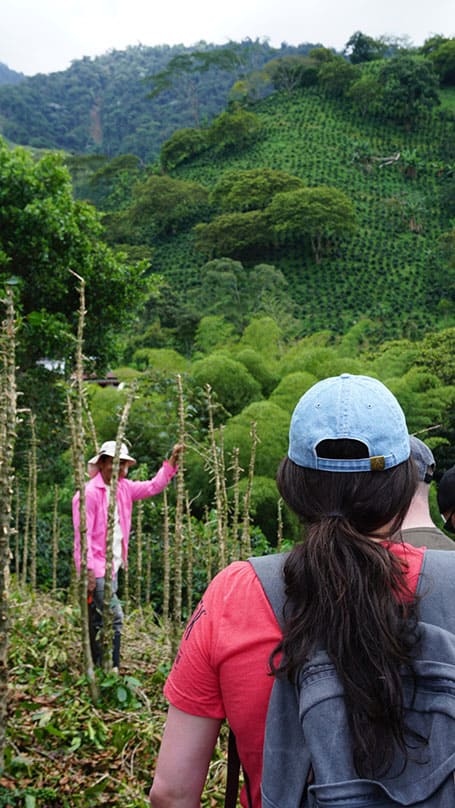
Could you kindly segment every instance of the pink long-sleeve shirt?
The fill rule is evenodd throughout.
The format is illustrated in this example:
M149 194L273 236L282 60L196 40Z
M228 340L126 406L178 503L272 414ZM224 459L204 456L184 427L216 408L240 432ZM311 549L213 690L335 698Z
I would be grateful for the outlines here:
M86 505L87 545L87 568L94 571L95 577L104 577L106 562L106 548L108 501L106 489L101 473L97 473L95 477L88 482L85 489ZM150 481L132 481L126 478L119 478L116 496L120 526L122 534L122 558L125 565L127 560L129 536L131 528L133 501L147 498L158 494L166 487L177 471L177 467L173 467L166 459L159 471ZM79 491L73 497L72 507L74 531L74 559L77 571L80 572L81 561Z

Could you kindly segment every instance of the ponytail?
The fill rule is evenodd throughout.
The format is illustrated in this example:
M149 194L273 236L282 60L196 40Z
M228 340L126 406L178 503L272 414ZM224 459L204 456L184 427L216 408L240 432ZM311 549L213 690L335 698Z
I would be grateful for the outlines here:
M271 656L272 672L295 681L299 669L320 645L326 650L334 665L344 687L345 699L352 737L354 764L359 776L370 776L385 772L390 768L396 745L406 754L407 749L400 670L403 666L412 672L412 655L418 641L416 599L406 583L406 571L397 557L379 539L390 540L399 528L415 491L415 473L412 461L407 461L387 471L346 473L317 471L297 466L286 458L279 468L277 482L281 495L306 524L305 541L291 551L284 568L286 595L285 627L282 640Z

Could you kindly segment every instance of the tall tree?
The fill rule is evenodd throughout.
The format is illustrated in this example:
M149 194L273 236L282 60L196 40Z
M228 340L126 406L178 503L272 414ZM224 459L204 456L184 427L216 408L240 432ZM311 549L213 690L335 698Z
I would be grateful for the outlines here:
M195 126L199 126L200 122L199 103L199 81L200 75L214 69L231 72L239 72L240 68L246 57L246 53L241 50L238 46L233 43L222 48L198 50L191 52L177 54L171 58L166 67L157 73L148 77L147 81L153 85L148 97L154 98L172 87L177 82L184 87L192 113Z
M271 60L263 69L263 73L269 77L275 89L288 93L292 93L296 89L316 84L318 72L318 63L309 57L301 55L289 55Z
M355 210L352 202L346 194L338 189L325 186L300 189L300 190L277 194L265 212L268 216L269 220L277 235L293 241L302 241L309 240L316 262L320 262L324 250L328 248L330 241L334 238L351 234L355 228Z
M327 96L334 98L343 98L346 94L351 86L360 76L360 68L356 65L349 63L342 57L338 57L323 63L318 74L319 83Z
M70 176L59 154L48 154L36 161L24 148L10 149L0 139L0 280L13 274L18 278L20 291L18 306L23 319L19 361L22 369L34 366L36 360L44 358L65 359L72 350L72 342L69 335L75 325L78 297L75 285L68 276L69 267L85 277L88 291L86 341L87 354L95 356L101 365L114 356L118 347L118 324L140 308L146 294L148 283L145 276L146 263L127 264L123 256L117 255L103 243L101 219L92 206L74 200Z
M85 489L85 436L83 412L84 391L83 387L84 373L84 334L86 307L85 300L85 280L77 275L80 285L79 289L80 303L78 314L78 320L73 387L73 391L68 391L68 407L69 423L72 440L72 452L76 487L79 491L80 539L81 564L79 582L79 599L81 618L81 642L84 661L84 668L93 702L97 702L99 695L95 674L90 642L89 609L87 595L87 531Z
M403 55L387 60L382 67L379 74L379 81L382 86L381 112L384 117L408 126L413 125L419 117L440 103L438 92L438 80L432 65L421 57Z
M207 132L197 128L184 128L176 131L163 145L160 152L160 158L162 167L168 171L174 168L179 164L197 155L208 148Z
M134 189L132 205L128 214L128 218L131 224L138 232L138 236L149 243L155 236L170 235L188 227L198 216L202 216L207 207L208 191L199 183L175 179L168 176L151 175L145 182L138 183Z
M257 139L261 129L261 125L259 117L255 114L239 108L220 113L213 121L208 131L208 143L214 147L216 152L225 152L234 149L238 150L249 145Z
M356 31L349 39L346 44L343 53L348 56L352 64L358 64L363 62L367 62L382 58L386 50L386 46L383 41L375 39L365 34L360 31Z
M210 222L197 224L194 229L196 248L211 258L227 256L232 257L241 257L253 251L256 257L272 240L270 227L264 213L259 210L251 210L244 213L228 213L217 217Z
M213 189L210 196L213 205L226 212L243 211L257 209L263 209L269 204L276 193L295 190L304 186L303 180L286 172L265 167L243 170L234 169L223 173Z
M430 58L439 77L442 85L449 86L455 85L455 37L442 43L430 53Z

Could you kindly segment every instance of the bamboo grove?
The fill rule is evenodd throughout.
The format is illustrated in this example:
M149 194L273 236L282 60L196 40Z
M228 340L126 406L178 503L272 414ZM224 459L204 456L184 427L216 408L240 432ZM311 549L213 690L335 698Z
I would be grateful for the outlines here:
M135 620L149 620L151 604L151 549L159 533L162 556L161 602L158 615L152 608L154 627L150 628L146 643L152 647L156 642L162 663L169 665L176 650L184 620L194 608L203 589L220 568L231 561L251 554L250 519L249 509L257 439L254 422L251 426L251 460L245 475L247 486L241 495L239 485L242 474L237 451L232 454L234 486L233 496L227 489L223 447L223 428L214 426L215 405L211 389L207 384L205 392L210 447L203 458L206 472L213 481L215 493L213 508L207 508L203 521L193 517L191 500L185 481L185 461L181 461L173 490L164 491L160 508L147 502L136 503L133 531L136 551L133 565L125 572L122 597L126 614ZM11 752L7 739L8 653L7 609L10 568L14 577L14 591L31 604L29 611L39 613L43 595L37 584L38 465L37 461L35 415L26 410L16 413L15 361L14 353L16 324L12 288L7 287L4 300L5 318L2 328L2 402L1 425L2 432L1 483L2 511L1 572L0 703L1 717L1 767L6 776L0 785L0 805L9 766L4 769L5 745L10 762ZM76 617L80 633L79 650L81 661L74 669L84 671L83 679L72 681L80 695L86 690L93 708L86 707L89 724L97 727L96 716L112 682L110 655L107 651L111 644L110 621L104 615L103 671L96 672L91 655L88 624L86 567L82 564L79 580L72 574L67 590L58 586L58 568L61 561L61 493L57 482L51 492L52 506L48 514L51 566L48 590L61 609L69 608ZM98 445L84 387L84 365L83 342L85 310L85 282L77 275L80 299L74 370L66 386L68 431L71 439L71 454L75 488L81 490L81 542L83 555L87 547L84 492L87 444ZM13 465L17 418L23 419L29 433L26 480L15 479ZM129 409L137 391L133 382L118 418L112 486L115 492L118 478L120 445L127 430ZM177 374L175 407L178 415L178 440L187 446L191 441L186 420L185 388L182 377ZM32 782L23 790L16 790L17 804L49 805L46 801L54 791L47 785L36 789ZM115 685L118 699L124 691L136 706L141 706L135 697L139 682L126 674L124 686ZM155 515L156 533L150 532L146 511L152 508L160 512ZM13 715L10 744L23 731ZM214 764L214 789L222 789L221 769ZM108 549L114 528L113 507L108 513ZM95 730L90 730L87 743L99 743ZM112 548L107 553L107 564L111 564ZM10 789L4 789L10 800L14 795ZM48 624L49 617L40 621L39 625ZM107 589L105 604L109 604L110 596ZM63 638L60 653L65 658ZM15 632L14 622L8 629ZM21 503L21 490L26 496Z
M179 628L196 604L201 592L216 572L234 559L245 558L251 554L250 519L249 505L254 476L254 462L257 439L254 421L251 425L251 459L245 472L247 484L242 497L238 491L242 471L239 464L238 450L234 450L232 460L234 483L232 492L227 490L223 442L223 427L214 426L215 406L210 385L206 385L205 392L208 424L209 447L203 458L207 474L213 482L215 494L213 508L206 508L205 519L198 522L192 513L190 496L185 483L185 461L180 463L174 490L163 495L158 528L162 538L162 601L159 611L165 625ZM22 414L29 426L28 471L25 483L25 503L20 502L18 479L13 487L12 455L14 447L15 412L11 403L14 396L14 359L5 354L2 378L4 407L2 424L5 453L1 467L9 471L4 484L7 505L1 510L6 519L5 569L12 567L22 588L28 586L34 594L37 589L37 560L38 482L36 424L35 415L27 411ZM86 477L85 469L88 443L99 446L84 387L83 337L85 313L85 282L77 275L80 285L80 304L75 356L75 368L67 388L67 417L74 477L74 487L83 494ZM157 539L143 528L145 510L156 505L140 501L136 506L135 527L135 568L125 571L124 593L127 606L137 608L150 603L151 573L150 544ZM56 483L53 493L52 509L49 515L52 563L49 588L55 594L57 590L57 570L61 560L59 548L59 487ZM137 391L137 385L133 382L119 417L116 441L117 453L112 486L115 491L117 483L120 445L126 434L130 407ZM176 374L177 396L175 404L178 415L178 440L184 444L191 441L186 422L185 391L181 375ZM79 601L83 626L87 624L86 601L86 567L82 564L80 581L70 581L69 596L73 597L79 583ZM14 347L14 316L12 312L11 292L8 292L8 318L5 322L4 350L12 351ZM91 683L94 676L87 633L83 632L82 641L86 673ZM81 532L82 556L86 556L85 500L81 495ZM112 536L114 520L113 496L108 516L108 536ZM107 540L107 566L111 563L112 543ZM19 514L22 508L24 514L22 532L20 537ZM197 576L194 569L196 553L198 566ZM105 602L109 604L110 594L108 590ZM203 573L199 568L203 558Z

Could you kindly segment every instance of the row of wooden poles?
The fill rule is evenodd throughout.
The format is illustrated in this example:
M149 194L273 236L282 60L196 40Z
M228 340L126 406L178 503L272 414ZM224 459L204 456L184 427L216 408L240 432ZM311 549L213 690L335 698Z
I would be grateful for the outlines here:
M174 503L170 507L167 489L163 491L162 514L163 573L162 618L171 638L179 635L184 611L188 615L194 607L193 575L196 561L199 569L204 563L206 583L230 561L247 558L251 553L250 526L250 509L257 441L255 423L251 427L251 452L244 495L240 497L240 469L238 449L233 451L229 470L233 480L230 498L227 489L222 427L215 429L211 388L206 386L209 430L209 448L201 449L215 491L213 506L203 521L204 545L195 541L190 497L185 485L184 452L181 457L177 474ZM8 611L8 578L12 549L17 581L36 592L37 514L37 444L35 415L28 411L30 431L26 504L21 547L19 540L19 489L14 477L13 460L16 436L17 402L15 355L16 333L13 285L6 284L3 302L5 313L0 336L0 605L0 770L3 765L6 720ZM76 342L75 369L67 395L67 409L76 489L80 491L81 551L81 574L78 583L78 597L81 615L81 636L85 671L93 700L98 700L98 687L91 654L87 595L85 485L86 435L97 448L96 432L87 401L84 380L84 361L85 281L78 275L80 302ZM150 535L143 533L144 501L139 501L136 506L135 537L136 548L135 591L136 607L142 603L142 585L145 584L145 604L150 600ZM115 495L118 482L120 448L124 438L129 412L138 389L133 383L119 419L108 515L106 570L112 566ZM106 576L105 585L103 632L100 641L103 651L103 667L108 671L111 665L112 622L110 618L111 584L110 576ZM57 484L54 488L51 537L52 549L52 591L56 591L59 554L59 490ZM178 441L184 445L188 439L185 418L185 404L182 378L178 374ZM130 600L130 579L127 571L124 581L124 599L128 608ZM278 545L282 534L281 510L278 506ZM201 555L194 559L194 545ZM146 556L145 579L143 565L144 551ZM13 502L16 497L16 506L13 520Z
M73 387L67 395L69 423L71 432L76 485L80 493L80 537L81 549L80 602L82 630L82 644L86 674L93 699L98 700L98 689L90 647L89 622L87 598L87 570L86 566L87 538L85 500L85 438L87 417L84 418L84 385L83 336L85 313L85 284L83 279L78 277L80 284L80 307L79 311L75 370ZM173 564L173 627L181 624L182 614L183 559L185 510L188 500L184 479L184 458L182 453L176 478L176 492L174 513ZM106 546L106 570L112 569L112 558L114 523L114 513L119 470L121 445L123 441L130 409L136 393L136 385L132 384L118 422L108 513L108 522ZM112 626L109 610L112 592L111 575L105 575L103 627L99 638L104 670L109 671L111 666ZM163 559L164 565L163 614L166 623L170 617L170 528L168 515L167 498L165 494ZM222 488L219 481L219 473L215 473L217 525L220 567L224 564L226 559L225 528L225 511L222 500ZM186 437L182 380L178 375L178 441L184 445ZM211 415L210 430L213 436L213 419ZM218 450L213 459L218 464ZM92 439L97 446L96 435L92 435ZM89 418L89 428L94 426Z
M197 562L199 569L203 566L205 583L209 583L215 573L231 561L246 558L251 554L249 509L254 467L254 456L257 439L254 422L252 426L252 449L249 468L249 484L241 503L239 490L240 472L238 448L233 451L233 473L232 496L228 499L223 455L220 445L222 441L222 428L215 431L211 417L211 438L207 472L215 477L215 502L212 511L207 508L200 524L205 540L202 545L196 536L188 490L184 490L183 518L180 524L181 530L176 534L174 519L174 510L170 505L167 489L163 491L161 514L161 533L163 568L163 593L160 611L165 621L181 622L183 606L176 596L172 604L172 590L176 594L175 581L182 581L181 591L185 593L186 617L195 606L195 595L193 590L194 548L200 553ZM33 594L37 589L37 533L38 515L37 484L38 476L35 419L32 414L30 418L31 435L22 530L20 525L21 503L18 480L16 478L13 515L14 528L11 532L11 566L18 584L29 587ZM152 533L143 527L147 502L140 500L135 503L134 542L136 559L131 576L129 567L124 570L123 600L127 611L141 607L142 601L148 607L151 599L151 579ZM54 485L50 531L50 591L54 596L58 590L58 568L61 560L59 507L60 488ZM72 551L67 549L71 556L70 565L73 573L69 585L70 595L75 593L75 570L72 560ZM213 410L210 393L207 389L209 413ZM278 503L278 519L280 525L280 503ZM131 587L130 576L135 583ZM172 573L177 570L176 579Z
M204 453L208 473L212 477L215 493L214 507L215 525L207 518L207 554L206 565L207 581L231 560L246 558L251 554L250 527L250 509L257 441L255 423L251 429L251 453L244 496L241 503L239 492L240 468L238 451L234 451L232 459L233 487L233 506L230 507L227 489L222 428L216 430L214 424L214 408L210 386L206 387L209 422L209 450ZM163 595L162 612L164 623L173 637L180 632L183 613L182 593L186 591L188 613L193 606L193 571L191 503L185 484L184 450L180 457L176 478L175 501L172 511L172 527L167 492L163 492ZM76 344L76 364L72 385L67 395L68 417L71 435L76 487L80 495L81 568L79 596L82 628L82 643L86 673L93 697L97 700L97 688L90 648L88 620L86 555L87 551L85 500L85 436L89 430L93 444L98 445L94 427L86 401L84 385L83 338L85 311L85 282L77 275L79 282L80 303ZM134 382L130 389L118 423L108 514L108 526L106 546L106 570L111 569L114 525L114 515L121 449L131 405L138 390ZM108 671L111 665L112 622L109 618L109 607L112 592L110 575L105 577L103 628L100 640L104 669ZM178 401L178 442L185 446L187 435L182 377L177 375ZM139 505L137 529L138 563L137 580L142 580L142 511ZM216 558L213 557L211 537L215 531ZM278 544L281 540L281 517L278 513Z

